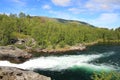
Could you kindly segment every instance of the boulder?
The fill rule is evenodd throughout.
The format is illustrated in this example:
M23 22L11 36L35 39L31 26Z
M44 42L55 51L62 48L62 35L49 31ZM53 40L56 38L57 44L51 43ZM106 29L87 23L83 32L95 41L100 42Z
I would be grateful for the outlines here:
M12 67L0 67L0 80L51 80L51 78L49 77L44 76L34 72L33 71L29 71L16 68Z
M0 60L7 60L11 62L17 63L21 63L24 62L32 57L32 54L28 53L25 51L18 48L14 46L0 46Z

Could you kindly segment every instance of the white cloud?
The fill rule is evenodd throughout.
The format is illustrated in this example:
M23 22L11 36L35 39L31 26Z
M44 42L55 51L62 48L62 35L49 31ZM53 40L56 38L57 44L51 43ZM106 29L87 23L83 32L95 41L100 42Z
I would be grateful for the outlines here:
M24 1L18 0L11 0L11 1L20 5L23 6L26 4Z
M110 11L114 11L116 9L120 9L120 5L119 7L120 3L120 0L88 0L85 5L85 7L89 9L90 10L95 10L100 11L101 10Z
M90 20L88 21L94 25L102 27L108 27L106 28L110 27L109 28L113 27L113 23L116 27L119 27L115 25L119 25L118 22L120 21L120 17L119 14L115 13L104 13L100 15L100 16L93 20ZM111 25L112 25L112 26L111 27Z
M118 3L116 4L120 3L120 0L91 0L91 1L99 3L104 3L109 4L113 3L111 4L115 4Z
M85 12L85 10L84 9L74 8L69 8L68 11L70 11L75 14L79 14Z
M119 17L118 14L112 13L105 13L101 14L99 18L96 20L100 22L113 23L117 21Z
M71 2L71 0L52 0L52 1L55 5L62 6L69 6Z
M49 9L47 10L51 9L51 6L49 5L43 5L42 8L45 9Z

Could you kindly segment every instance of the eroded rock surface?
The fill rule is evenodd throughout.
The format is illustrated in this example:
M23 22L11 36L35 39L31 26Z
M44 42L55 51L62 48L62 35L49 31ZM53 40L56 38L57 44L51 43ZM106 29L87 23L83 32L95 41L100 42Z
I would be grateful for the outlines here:
M14 46L0 46L0 60L7 60L11 62L17 63L21 63L31 58L32 56L32 55L23 50L20 49Z
M51 78L49 77L44 76L34 72L30 71L28 71L16 68L12 67L0 67L0 80L51 80Z

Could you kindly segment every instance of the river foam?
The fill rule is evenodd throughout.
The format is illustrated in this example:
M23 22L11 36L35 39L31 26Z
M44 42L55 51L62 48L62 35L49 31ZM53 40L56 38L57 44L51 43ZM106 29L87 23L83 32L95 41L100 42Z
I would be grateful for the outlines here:
M11 63L8 61L0 61L0 66L4 66L15 67L23 69L31 69L33 70L37 68L38 69L48 70L57 71L65 69L71 68L75 66L80 67L87 67L93 69L97 69L95 70L100 69L115 69L111 66L103 65L97 65L90 63L89 62L93 60L97 59L101 57L106 57L111 55L115 53L114 52L110 52L108 53L97 54L87 55L69 55L59 56L55 56L41 57L32 59L21 64L15 64Z

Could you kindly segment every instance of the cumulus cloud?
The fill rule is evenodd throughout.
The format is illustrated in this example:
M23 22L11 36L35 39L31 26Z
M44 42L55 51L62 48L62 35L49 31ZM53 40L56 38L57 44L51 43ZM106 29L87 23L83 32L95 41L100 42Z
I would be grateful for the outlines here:
M112 24L118 25L117 24L120 19L120 17L118 13L104 13L100 15L100 16L93 20L90 20L90 24L91 23L97 26L105 27L112 27L114 25ZM117 27L119 26L115 26ZM111 26L111 25L112 25L112 26Z
M90 10L101 10L114 11L116 9L120 9L120 5L119 7L120 3L120 0L88 0L85 5L85 7L89 9Z
M71 2L71 0L52 0L53 3L58 6L69 6Z
M49 9L47 10L51 9L51 6L49 5L43 5L42 8L45 9Z

